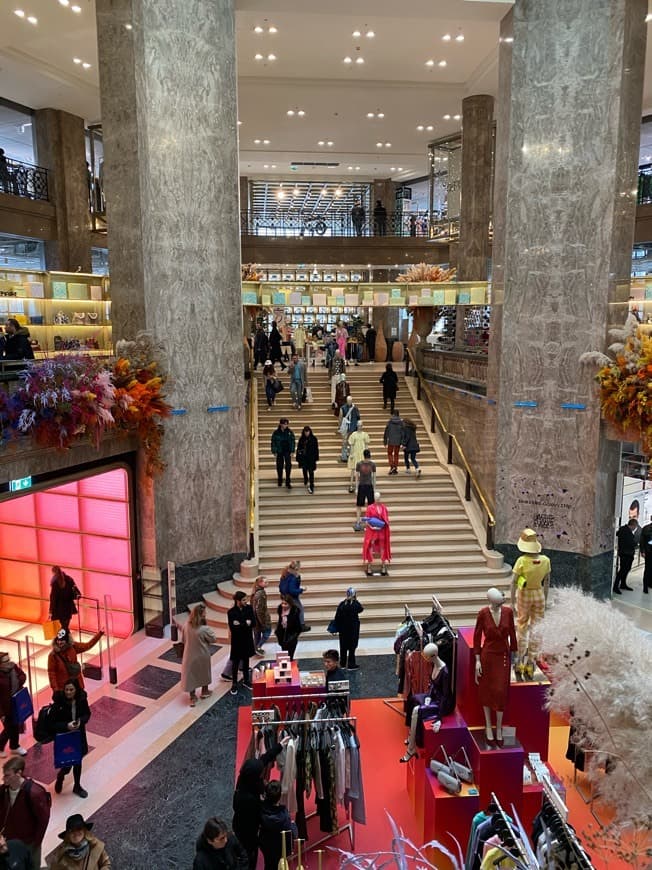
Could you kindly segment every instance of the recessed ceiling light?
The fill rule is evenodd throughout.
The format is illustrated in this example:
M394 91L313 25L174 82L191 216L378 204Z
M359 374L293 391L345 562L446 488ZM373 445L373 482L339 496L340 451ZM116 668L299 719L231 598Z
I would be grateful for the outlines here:
M503 41L506 43L513 43L514 39L513 36L507 36L509 37L505 37Z
M275 61L276 59L276 55L272 54L268 54L267 58L269 62L270 61Z
M449 114L445 114L443 117L444 120L449 120L451 119L451 115Z
M327 186L324 186L321 191L322 195L326 195L328 193L328 189Z
M238 126L242 125L243 122L239 120L238 119L237 124Z
M465 37L464 36L462 33L458 33L460 34L456 35L455 40L458 42L463 42Z
M355 170L358 171L360 170L360 166L355 166Z
M390 167L390 170L391 172L395 172L396 171L396 167Z
M348 166L348 170L353 170L353 166Z
M403 169L402 167L398 167L398 171L400 172L404 170Z
M257 61L263 60L263 55L258 53L257 52L254 59Z
M264 31L263 27L262 27L259 25L258 25L254 27L254 32L258 34L263 33Z
M300 189L297 187L296 186L293 190L293 194L294 196L298 196L300 192Z
M648 23L651 21L652 21L652 13L648 13L645 18L645 22Z
M254 144L261 144L261 140L259 139L255 139L254 142Z
M304 110L298 110L297 115L300 117L304 117L306 113L305 112Z
M286 195L285 191L281 190L279 190L276 195L277 199L281 200L285 199Z
M276 34L278 31L276 27L272 25L268 29L268 33L272 34Z
M442 36L442 41L449 42L447 41L451 41L451 34L448 33Z
M74 13L79 14L83 11L81 7L77 5L73 5L72 7L71 5L71 11Z
M267 145L271 144L269 139L263 139L263 144Z
M340 197L342 196L343 192L342 188L340 187L338 187L335 191L335 197L339 198Z
M385 142L385 147L387 148L391 148L392 146L393 145L389 142Z
M434 130L434 126L432 125L427 125L426 130L428 131L432 131Z
M447 66L447 62L446 60L442 60L438 62L438 66L443 68Z
M80 58L75 57L74 59L73 57L73 62L76 64L81 64L82 62Z
M352 36L355 38L359 38L361 36L361 32L358 30L356 30L352 32Z
M38 21L38 20L35 16L31 15L27 17L27 21L31 24L33 25L37 25Z
M295 113L294 110L288 110L286 114L291 117L292 115L293 117Z
M133 29L133 25L130 23L126 23L124 26L126 30L130 31Z
M373 30L369 30L368 32L367 30L366 37L369 38L373 38L375 37L375 33Z
M429 67L433 67L434 65L434 60L430 59L429 60L425 62L425 65Z
M347 64L351 64L352 62L352 58L349 56L347 56L343 59L343 63Z
M424 129L424 125L417 125L416 129L418 130L416 131L423 131Z
M59 0L60 5L65 6L65 7L69 6L69 0Z
M91 64L87 62L83 62L81 66L85 69L87 69L91 68Z
M263 168L267 169L268 167L269 169L269 164L263 164Z
M381 148L383 147L383 143L381 142L377 142L376 145L377 148Z
M461 119L461 115L459 114L457 114L453 116L454 120L459 120Z
M17 17L21 18L25 18L25 12L21 9L17 9L14 13Z
M385 114L381 112L376 114L379 119L383 119L385 116Z
M328 147L332 147L334 144L334 142L329 140L328 142L327 140L327 145Z
M271 167L272 168L274 169L278 167L277 166L276 164L272 164Z
M360 56L356 58L356 64L364 64L364 62L365 62L363 57Z
M368 112L366 116L368 118L373 118L375 117L375 113L373 112Z
M319 140L318 142L318 146L323 146L325 145L325 141L323 140Z

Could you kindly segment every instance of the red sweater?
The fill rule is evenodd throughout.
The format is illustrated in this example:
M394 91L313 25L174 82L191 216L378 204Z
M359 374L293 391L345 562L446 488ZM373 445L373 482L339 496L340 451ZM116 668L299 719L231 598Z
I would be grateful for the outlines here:
M33 780L25 779L12 806L10 800L9 790L7 786L0 787L0 826L6 839L18 839L29 846L38 845L42 842L48 825L50 814L50 805L49 794L43 786ZM25 794L27 785L29 794Z

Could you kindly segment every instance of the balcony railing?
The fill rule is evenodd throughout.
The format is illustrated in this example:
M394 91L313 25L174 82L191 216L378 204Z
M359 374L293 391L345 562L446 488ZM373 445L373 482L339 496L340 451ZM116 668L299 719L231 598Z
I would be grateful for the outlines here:
M48 170L43 167L21 162L8 158L0 158L0 192L34 200L49 201L48 178Z
M310 238L346 237L351 238L386 237L419 238L423 240L446 241L459 236L459 219L433 219L425 213L388 212L384 215L367 215L355 217L348 212L332 212L322 213L294 211L274 213L259 210L241 211L241 234L263 237Z

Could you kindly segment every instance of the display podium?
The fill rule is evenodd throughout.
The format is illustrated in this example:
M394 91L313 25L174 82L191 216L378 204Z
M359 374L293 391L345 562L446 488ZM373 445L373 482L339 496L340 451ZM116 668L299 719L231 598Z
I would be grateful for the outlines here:
M481 805L485 806L490 802L492 791L496 794L502 806L509 809L512 803L520 815L522 805L524 752L523 748L517 739L505 740L505 745L501 748L487 743L483 728L469 728L471 740L470 759L474 774L474 779L480 794Z
M453 839L457 840L463 855L464 854L473 817L479 810L481 805L479 796L474 785L463 784L460 794L451 796L439 783L435 774L426 768L425 773L424 817L424 843L435 839L456 856L457 848ZM428 849L425 856L440 870L453 870L455 865L440 850Z
M508 704L504 717L504 724L516 728L517 737L526 752L538 752L544 761L548 759L548 750L550 719L549 711L544 708L546 692L551 683L543 675L539 680L519 682L513 679L510 683ZM475 658L473 652L473 627L464 627L458 630L456 685L456 694L458 709L470 727L484 725L484 715L478 699L478 693L475 681Z

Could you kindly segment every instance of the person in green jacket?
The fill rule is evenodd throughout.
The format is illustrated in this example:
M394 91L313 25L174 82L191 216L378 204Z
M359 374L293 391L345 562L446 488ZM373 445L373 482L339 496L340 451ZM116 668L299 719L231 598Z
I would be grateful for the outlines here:
M282 486L283 480L283 471L285 468L285 484L287 489L291 489L291 478L292 456L295 451L295 435L289 427L289 422L288 418L284 417L279 419L279 425L276 430L272 433L271 442L271 451L276 457L276 464L278 483L278 487Z

